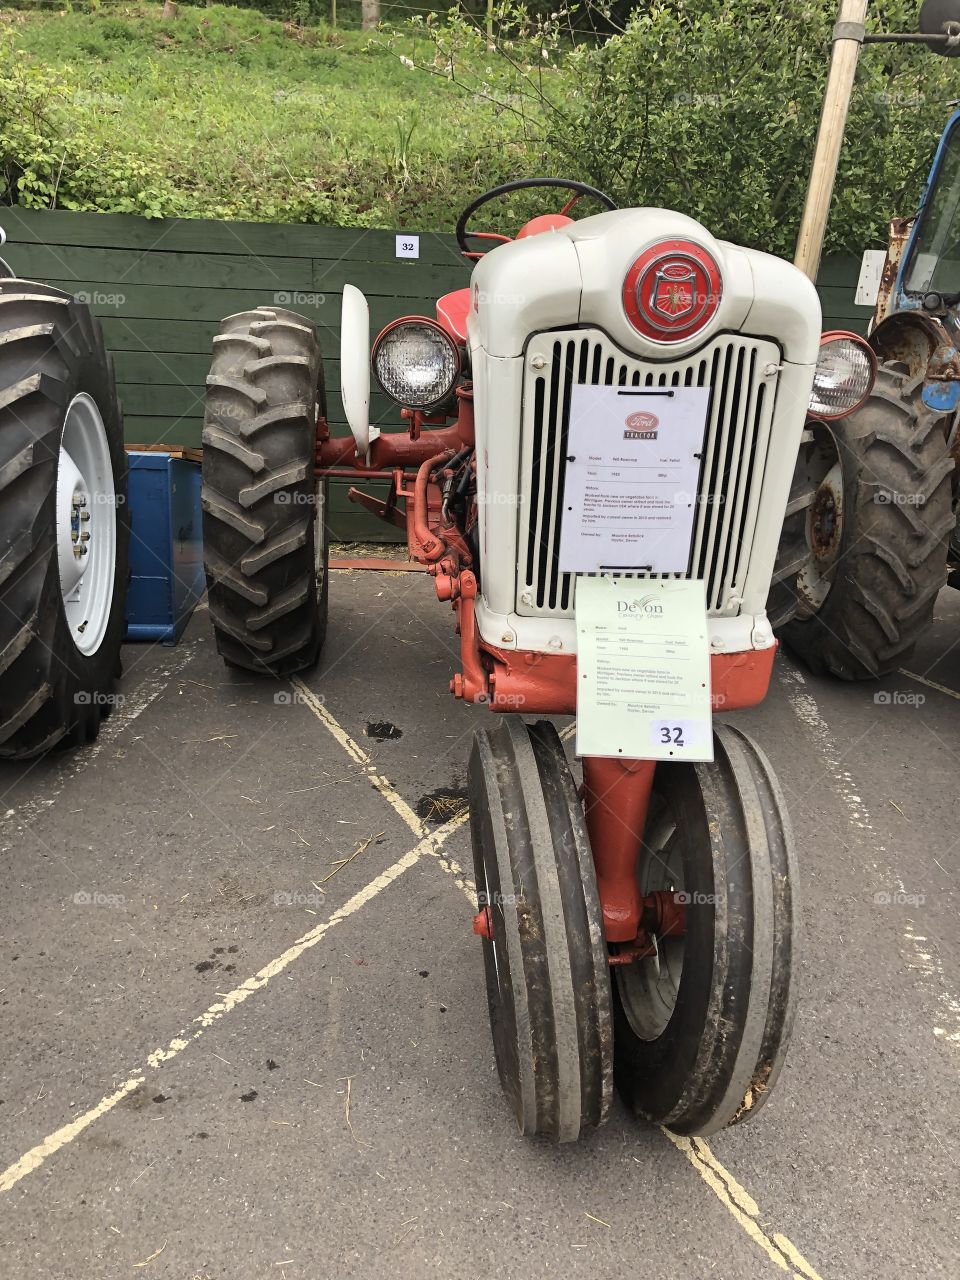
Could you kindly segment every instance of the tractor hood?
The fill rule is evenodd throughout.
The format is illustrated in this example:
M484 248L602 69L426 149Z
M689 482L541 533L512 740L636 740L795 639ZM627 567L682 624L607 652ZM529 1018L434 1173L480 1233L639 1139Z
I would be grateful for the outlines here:
M661 209L639 208L602 213L564 227L497 247L478 262L472 276L468 334L471 347L501 358L520 356L531 333L575 324L597 326L625 350L655 361L675 359L698 349L720 331L745 333L776 339L789 363L810 364L816 361L821 327L820 301L813 285L800 271L781 259L716 240L701 224L681 213ZM658 262L675 245L692 247L693 260L687 279L672 287L670 270L683 277L683 267L669 263L660 285L666 334L652 337L656 330L641 331L627 313L634 295L634 278L650 282L639 286L649 297L657 279ZM709 295L709 302L699 311L694 301ZM693 315L693 324L683 323L686 309Z

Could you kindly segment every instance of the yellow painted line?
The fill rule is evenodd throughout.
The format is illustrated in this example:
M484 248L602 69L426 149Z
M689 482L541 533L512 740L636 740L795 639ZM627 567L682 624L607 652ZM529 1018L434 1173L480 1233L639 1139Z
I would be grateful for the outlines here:
M145 1077L140 1075L128 1079L113 1093L103 1098L92 1108L55 1132L29 1151L0 1175L0 1192L9 1190L20 1180L40 1167L48 1157L73 1140L98 1119L108 1112L143 1083Z
M913 672L900 668L897 673L908 678L949 696L960 701L960 692L944 685Z
M9 1191L27 1175L36 1171L51 1156L74 1140L92 1124L113 1109L144 1082L146 1069L158 1069L184 1051L209 1028L270 982L303 954L317 945L330 930L347 919L396 880L426 853L436 853L446 838L466 822L466 814L461 814L436 829L355 894L326 920L298 939L280 955L192 1020L191 1024L170 1042L149 1054L145 1065L94 1106L44 1139L0 1174L0 1192Z
M758 1221L760 1211L755 1201L717 1158L703 1139L682 1137L663 1128L663 1133L686 1157L690 1163L751 1240L766 1253L769 1259L783 1271L797 1280L821 1280L820 1276L787 1237L782 1234L768 1235Z
M290 682L303 702L325 727L353 760L364 768L369 782L390 804L415 835L422 838L428 829L411 807L399 794L388 779L378 774L369 756L344 729L311 689L298 677L293 677Z

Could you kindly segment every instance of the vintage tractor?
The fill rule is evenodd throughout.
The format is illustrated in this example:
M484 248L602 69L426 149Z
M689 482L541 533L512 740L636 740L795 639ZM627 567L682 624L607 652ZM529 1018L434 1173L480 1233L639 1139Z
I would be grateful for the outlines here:
M833 368L827 380L848 404L839 412L829 390L815 402L801 444L768 606L771 621L789 648L813 669L856 681L889 673L907 660L933 615L936 598L946 580L960 586L957 522L958 405L960 401L960 218L960 136L953 115L941 139L911 233L906 222L895 219L868 346L854 334L825 334L822 360ZM923 0L916 33L866 33L866 0L841 0L831 63L795 262L812 280L816 277L860 46L886 43L921 44L946 57L960 56L960 4L955 0ZM858 404L848 407L855 387L861 392Z
M119 670L123 636L129 533L122 420L112 369L99 324L86 305L58 289L20 278L0 259L0 758L29 759L50 748L91 742L113 703L112 687Z
M945 581L960 587L960 540L957 521L958 463L960 459L960 153L960 111L953 114L940 141L915 220L894 219L867 348L855 335L824 335L824 343L832 350L836 385L860 385L863 397L853 411L839 417L825 400L807 423L785 524L769 608L774 625L791 616L780 634L811 668L854 680L882 675L903 664L932 618L936 597Z
M522 1132L570 1140L607 1117L614 1074L622 1095L641 1113L682 1133L707 1133L754 1115L776 1082L794 1018L797 870L783 797L766 757L741 730L706 717L707 750L684 759L682 727L659 729L664 750L639 743L583 752L580 782L551 720L520 717L586 716L586 658L577 650L588 590L608 582L626 611L656 614L655 592L695 585L701 603L688 635L700 642L714 707L728 713L760 702L767 690L777 646L764 609L808 404L826 400L839 410L861 400L862 387L837 381L834 352L820 345L820 306L810 280L785 261L718 241L689 216L645 207L616 210L609 197L578 182L542 177L497 186L469 204L456 226L460 249L475 263L469 285L438 300L435 316L404 316L387 325L371 345L367 301L349 285L343 295L341 384L351 437L329 437L321 355L311 322L270 305L227 318L215 340L203 435L204 537L211 616L222 658L249 671L281 676L313 664L323 641L327 602L326 484L331 476L387 481L385 499L353 487L350 497L406 531L409 553L433 574L438 598L452 605L460 638L461 669L450 682L455 697L487 706L497 722L476 732L468 769L473 849L490 1018L500 1079ZM673 503L689 512L688 530L649 562L566 572L561 544L582 517L575 501L572 406L595 392L614 408L586 425L603 451L674 430L670 398L702 406L686 426L695 436L693 493L675 492L658 472L635 483L671 527ZM566 200L560 212L539 214L510 236L471 230L472 216L499 196L534 188ZM370 367L407 426L385 434L369 422ZM627 549L643 518L630 503L618 508L616 539ZM648 660L628 660L624 679L643 682ZM573 221L572 205L590 199L604 211ZM633 695L613 683L612 712Z

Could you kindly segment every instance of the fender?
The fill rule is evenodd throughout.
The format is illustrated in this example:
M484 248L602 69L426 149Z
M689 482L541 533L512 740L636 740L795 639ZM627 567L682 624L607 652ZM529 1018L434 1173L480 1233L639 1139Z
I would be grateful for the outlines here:
M960 404L960 353L950 330L939 317L915 309L890 315L874 328L868 340L880 360L901 362L907 365L912 377L924 376L922 400L929 409L942 414L953 413Z
M380 434L379 428L370 426L370 335L369 306L363 293L354 286L345 283L343 291L341 321L341 392L345 414L356 444L356 453L368 463L371 444Z

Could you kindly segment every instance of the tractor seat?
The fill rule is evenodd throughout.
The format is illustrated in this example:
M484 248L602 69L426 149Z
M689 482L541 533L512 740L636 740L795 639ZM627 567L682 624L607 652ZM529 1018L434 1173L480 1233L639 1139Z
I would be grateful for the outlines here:
M436 301L436 314L438 323L457 343L464 343L467 339L467 318L469 313L471 296L469 286L448 293Z

